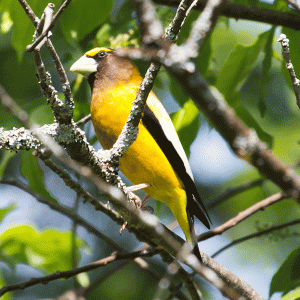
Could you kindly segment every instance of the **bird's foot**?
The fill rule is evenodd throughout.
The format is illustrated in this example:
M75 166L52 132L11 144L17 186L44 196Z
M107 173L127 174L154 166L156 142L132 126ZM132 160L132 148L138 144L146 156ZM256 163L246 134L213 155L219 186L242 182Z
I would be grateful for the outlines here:
M147 195L141 200L138 196L134 194L134 192L139 190L150 186L151 185L147 183L143 183L143 184L136 185L129 187L126 188L129 196L135 203L137 208L143 211L147 211L151 213L154 213L154 209L150 206L144 206L151 197L148 195ZM122 233L122 232L126 227L128 223L126 220L121 227L119 232Z
M121 227L119 231L120 235L124 229L125 230L126 227L128 223L126 220Z
M151 197L147 195L142 201L136 194L135 196L134 192L135 192L142 189L150 186L151 185L147 183L144 183L140 184L129 187L126 188L129 195L130 195L131 199L133 199L138 209L145 210L150 210L147 208L143 208L143 206L150 198Z
M154 209L150 206L144 206L151 197L152 196L146 195L143 199L142 201L141 199L141 205L140 209L143 211L147 211L153 214L154 213Z

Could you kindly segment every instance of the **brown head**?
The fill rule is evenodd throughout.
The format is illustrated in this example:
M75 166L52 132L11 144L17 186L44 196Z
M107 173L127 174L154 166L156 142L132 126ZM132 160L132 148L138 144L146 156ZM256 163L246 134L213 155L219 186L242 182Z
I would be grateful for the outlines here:
M117 56L113 49L102 47L98 47L100 48L95 48L89 51L72 65L70 69L72 71L74 71L83 75L87 78L92 90L95 87L104 88L115 85L120 84L125 84L131 80L137 81L135 80L141 81L140 73L135 65L130 60Z

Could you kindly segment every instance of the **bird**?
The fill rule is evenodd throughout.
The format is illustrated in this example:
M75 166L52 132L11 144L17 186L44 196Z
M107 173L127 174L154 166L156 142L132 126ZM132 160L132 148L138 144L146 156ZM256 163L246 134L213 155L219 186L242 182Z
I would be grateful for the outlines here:
M143 189L147 195L167 204L174 215L185 235L187 240L193 249L194 254L201 260L199 249L195 238L194 221L195 215L209 230L211 221L197 190L188 160L172 122L167 112L152 90L148 97L142 117L138 126L138 134L136 139L119 161L120 169L125 176L135 185L144 183L150 185ZM136 65L129 59L118 56L114 49L103 47L97 47L87 52L71 66L70 71L76 72L85 76L91 88L91 103L90 107L91 117L95 132L100 143L104 149L109 149L114 145L124 126L141 83L143 79Z

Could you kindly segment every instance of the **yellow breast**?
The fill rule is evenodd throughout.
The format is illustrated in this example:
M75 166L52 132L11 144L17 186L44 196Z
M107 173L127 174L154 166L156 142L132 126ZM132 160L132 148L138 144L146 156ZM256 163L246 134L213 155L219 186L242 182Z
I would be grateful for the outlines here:
M137 139L130 147L120 161L120 168L124 175L134 184L149 183L151 186L143 190L148 194L156 199L167 203L168 205L172 198L178 197L178 193L184 192L181 182L174 171L168 160L154 139L141 122L139 126L139 131ZM98 138L102 146L106 149L111 148L120 134L130 112L131 106L139 86L133 85L122 85L109 90L106 92L100 92L93 94L91 106L92 121ZM156 97L153 93L150 97Z

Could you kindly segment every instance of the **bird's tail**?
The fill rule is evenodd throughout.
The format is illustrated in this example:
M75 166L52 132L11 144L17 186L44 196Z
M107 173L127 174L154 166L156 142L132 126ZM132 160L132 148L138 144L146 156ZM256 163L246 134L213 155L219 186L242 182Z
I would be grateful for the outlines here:
M168 202L168 205L171 209L174 215L185 235L187 240L192 248L194 253L201 262L202 260L199 249L197 243L196 236L194 228L194 217L195 213L193 211L194 206L197 205L198 209L200 210L197 203L192 199L192 203L191 199L187 199L187 196L185 191L181 197L185 197L185 199L181 199L180 203L186 203L186 205L179 205L173 201ZM193 203L192 207L188 204Z
M189 241L193 248L193 254L198 258L201 263L202 261L202 259L198 245L195 232L194 223L194 216L190 210L188 209L188 205L187 208L187 215L189 223L190 231L190 241Z

